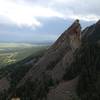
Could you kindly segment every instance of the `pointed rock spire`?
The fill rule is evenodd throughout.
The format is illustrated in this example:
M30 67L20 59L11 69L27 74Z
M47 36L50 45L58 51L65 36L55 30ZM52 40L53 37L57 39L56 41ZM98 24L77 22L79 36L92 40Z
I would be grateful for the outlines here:
M73 50L74 50L80 46L81 42L81 26L78 19L76 20L75 20L73 24L69 27L68 32L68 33L70 40L70 44Z
M67 43L69 47L70 44L69 43L71 42L71 45L73 43L78 46L77 43L79 44L79 43L81 39L81 26L78 19L76 19L70 27L66 30L64 30L66 31L62 33L62 34L56 41L52 46L52 48L58 48L56 49L61 48L62 43L63 44L66 44L67 46ZM72 43L72 41L73 41L73 42ZM77 41L77 42L76 43L76 41Z
M76 20L75 20L73 24L69 27L68 31L69 35L74 35L75 34L80 37L81 30L81 26L78 19Z

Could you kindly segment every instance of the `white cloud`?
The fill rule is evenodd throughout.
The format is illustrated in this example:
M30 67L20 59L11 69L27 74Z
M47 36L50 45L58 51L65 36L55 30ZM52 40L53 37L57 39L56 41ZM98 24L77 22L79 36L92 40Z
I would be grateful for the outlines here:
M35 5L31 6L27 4L24 2L18 2L10 0L0 0L0 17L2 18L4 17L7 21L8 19L11 23L18 24L16 25L20 26L24 25L31 26L34 28L36 26L40 26L43 24L37 19L40 17L46 18L51 17L63 17L63 15L56 11L55 11L48 7L48 8L41 6ZM8 21L7 22L8 24Z
M100 1L99 0L95 0L95 2L92 0L45 0L47 1L39 0L0 0L0 20L2 20L1 22L7 23L7 24L11 23L16 24L19 26L24 26L22 25L29 26L30 26L34 28L37 26L41 26L43 23L38 19L41 18L49 18L56 17L64 19L77 19L77 18L84 21L96 21L100 18L100 14L98 10L99 9L100 9L99 5ZM32 2L29 2L30 1Z
M86 16L82 15L78 15L74 16L76 15L72 16L73 19L80 19L84 21L98 21L100 17L100 16L89 14L91 15L84 15Z
M97 21L100 19L100 16L99 16L92 14L82 15L84 14L70 14L66 16L65 15L65 19L71 19L76 20L74 19L79 19L83 21L88 21L86 22L92 21L96 22Z
M100 5L100 0L51 0L52 3L54 8L59 10L59 12L60 12L64 15L65 19L77 19L77 18L84 21L96 21L100 19L100 11L99 10L100 8L99 3Z

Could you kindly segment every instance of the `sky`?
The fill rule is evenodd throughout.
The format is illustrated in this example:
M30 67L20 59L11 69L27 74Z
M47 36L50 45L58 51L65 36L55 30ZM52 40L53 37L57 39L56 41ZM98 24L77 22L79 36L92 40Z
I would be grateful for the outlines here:
M100 0L0 0L0 41L3 42L51 42L56 40L61 34L64 30L68 28L75 19L79 19L82 26L84 28L94 23L100 19Z

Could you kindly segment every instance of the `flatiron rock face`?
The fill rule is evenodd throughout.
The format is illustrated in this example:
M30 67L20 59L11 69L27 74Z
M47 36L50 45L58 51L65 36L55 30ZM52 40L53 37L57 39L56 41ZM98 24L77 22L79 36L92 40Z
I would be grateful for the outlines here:
M15 93L13 93L10 95L18 94L21 98L23 93L18 93L19 90L24 86L25 86L26 82L28 82L30 80L32 82L36 82L36 79L40 84L41 85L36 85L38 89L42 88L43 86L48 85L46 86L50 91L48 84L44 84L43 85L44 80L46 83L51 80L54 85L56 85L62 80L64 75L66 71L66 68L69 67L73 60L73 54L76 49L79 48L81 42L80 37L81 31L81 27L79 21L80 20L76 20L69 28L62 33L62 34L57 40L47 51L41 59L34 65L19 83L16 88L16 89ZM36 92L36 95L39 95L38 92L37 93L35 89L34 92ZM32 97L33 99L38 100L37 98L33 97ZM45 80L44 78L45 76Z
M64 31L61 35L55 42L39 60L26 74L23 78L17 85L14 92L10 93L8 97L8 99L14 96L15 95L21 98L21 100L31 100L78 100L78 97L82 99L83 100L99 100L99 94L100 90L96 88L96 86L100 87L99 86L100 81L98 77L99 77L100 73L99 71L100 69L98 66L100 66L100 54L99 49L100 51L100 46L98 47L97 43L99 43L100 41L100 23L99 21L95 24L91 26L86 28L85 30L81 31L81 26L79 22L79 20L75 20L75 21L68 29ZM89 95L93 95L91 98ZM95 95L94 97L93 92ZM98 76L97 78L95 77Z
M79 47L79 43L77 46L77 42L80 42L80 37L79 39L80 35L79 35L81 32L81 27L78 20L77 20L67 29L69 30L67 30L63 33L62 34L57 40L48 50L45 54L32 68L26 75L22 81L22 83L30 77L33 81L37 78L39 78L43 72L50 72L52 76L52 73L54 74L53 72L51 71L54 71L56 68L57 65L59 69L59 71L64 70L65 70L65 67L63 67L65 64L65 63L69 62L67 63L70 63L72 59L73 51L74 50ZM69 58L68 60L67 56L65 55L69 55ZM62 67L63 68L59 68L59 66L62 66ZM70 58L71 59L70 62L69 61ZM56 74L55 72L55 74L55 76ZM71 57L70 56L71 54Z

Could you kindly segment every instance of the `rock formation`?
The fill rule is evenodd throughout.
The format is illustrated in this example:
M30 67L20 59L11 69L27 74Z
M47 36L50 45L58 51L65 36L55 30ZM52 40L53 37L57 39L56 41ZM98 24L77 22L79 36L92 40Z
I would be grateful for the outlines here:
M81 27L79 21L80 20L76 20L68 29L64 31L60 37L57 40L38 61L33 66L20 81L16 86L14 91L11 91L8 95L8 96L7 100L8 100L15 95L21 98L21 100L81 100L100 100L100 78L99 80L100 72L100 67L99 69L100 63L100 21L99 21L95 24L81 31Z
M47 85L47 81L51 81L52 79L52 83L55 85L59 83L62 79L64 74L65 74L67 66L68 67L69 67L73 60L73 53L80 45L80 39L81 27L78 20L77 20L67 29L69 30L67 30L63 33L62 34L58 39L48 50L45 54L32 68L19 83L16 88L19 93L18 88L20 91L20 87L22 87L27 82L30 80L34 83L35 79L36 80L40 83L40 86L37 86L38 89L42 88L41 85L43 84L43 80L46 81L47 88L49 88L48 83ZM22 96L22 94L17 94L20 96ZM42 77L46 77L45 79ZM44 88L43 90L45 90ZM35 97L34 99L36 99ZM45 89L45 86L44 87ZM38 96L38 93L37 94Z

